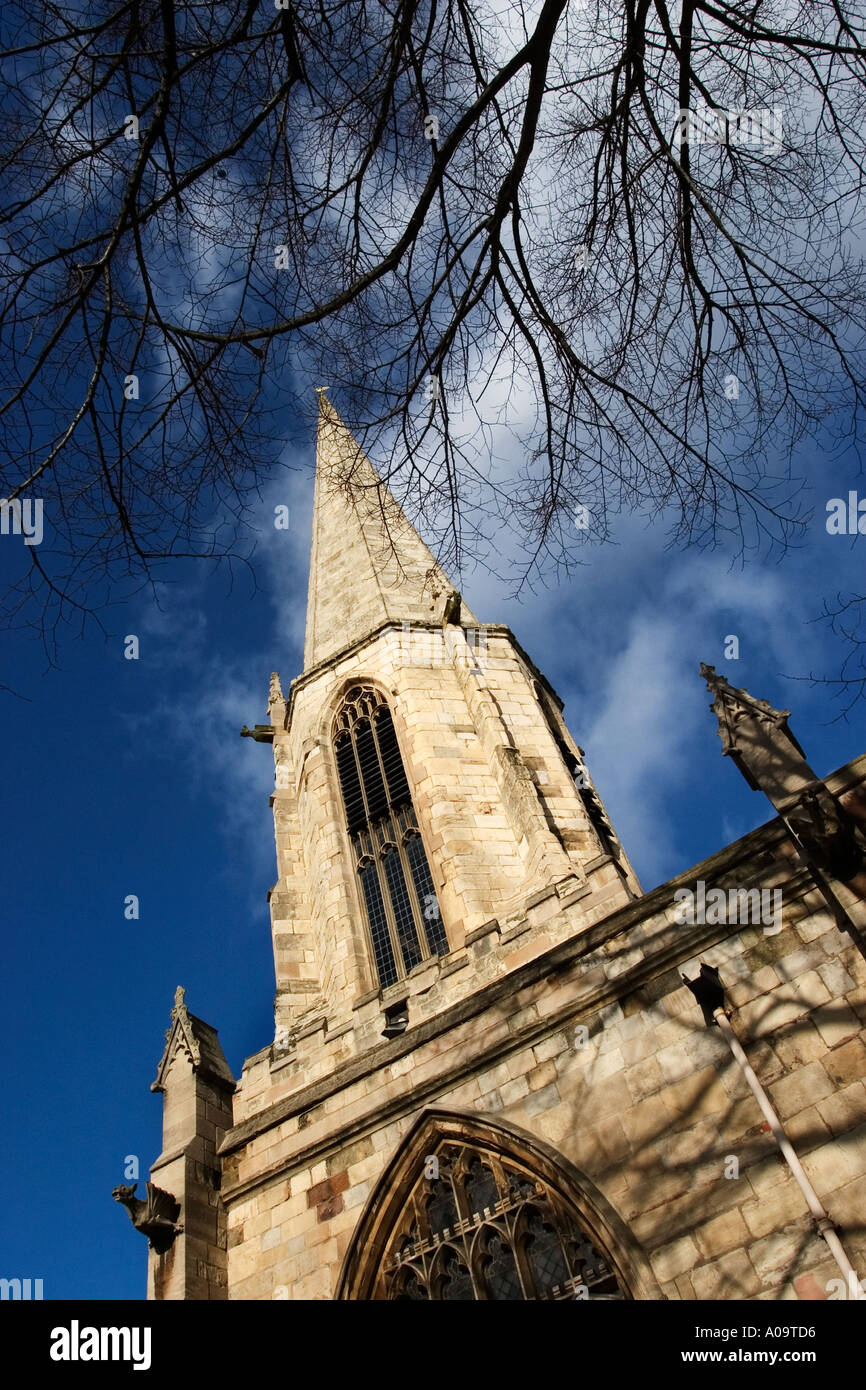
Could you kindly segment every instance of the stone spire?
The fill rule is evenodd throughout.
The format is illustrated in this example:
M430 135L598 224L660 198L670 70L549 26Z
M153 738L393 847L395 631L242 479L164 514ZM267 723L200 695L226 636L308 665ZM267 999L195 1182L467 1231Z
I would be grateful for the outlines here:
M182 1230L170 1248L151 1247L148 1264L148 1298L163 1300L218 1300L227 1298L225 1214L220 1197L221 1178L218 1148L232 1124L235 1082L214 1028L188 1011L183 987L177 987L164 1049L152 1090L163 1093L163 1150L151 1169L151 1187L156 1187L179 1205Z
M700 671L715 699L711 707L717 717L724 755L730 756L752 788L762 790L779 810L785 810L803 789L816 784L819 780L807 761L803 750L788 726L790 711L774 709L768 702L750 695L748 691L734 687L711 666L701 664Z
M847 806L834 795L807 762L805 754L788 725L790 711L780 710L732 685L711 666L701 664L701 673L715 697L711 708L717 715L724 754L731 757L751 787L763 791L783 818L814 872L838 877L862 897L866 895L866 873L864 869L864 807L855 799ZM836 910L840 906L821 878L818 884ZM839 922L859 940L859 935L847 919Z
M454 620L457 597L450 582L320 388L316 476L304 663L307 670L385 624L407 622L433 624ZM458 618L463 623L476 626L476 620L463 602Z

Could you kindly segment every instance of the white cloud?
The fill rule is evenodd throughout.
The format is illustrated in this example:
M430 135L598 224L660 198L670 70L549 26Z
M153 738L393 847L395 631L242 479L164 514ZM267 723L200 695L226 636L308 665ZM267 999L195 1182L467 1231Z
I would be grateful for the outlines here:
M677 628L668 618L635 618L624 649L610 661L589 703L590 722L576 734L587 754L588 764L627 851L639 863L656 864L673 855L675 848L674 827L670 807L669 789L683 781L688 771L690 743L699 735L700 707L683 700L683 665Z

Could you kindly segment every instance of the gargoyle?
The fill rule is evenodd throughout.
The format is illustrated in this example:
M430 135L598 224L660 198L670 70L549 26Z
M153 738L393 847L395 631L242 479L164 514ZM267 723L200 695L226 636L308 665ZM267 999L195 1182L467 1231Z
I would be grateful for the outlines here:
M136 1184L116 1186L111 1193L115 1201L122 1203L128 1210L134 1227L148 1237L149 1246L163 1254L171 1245L176 1235L182 1233L184 1226L178 1221L180 1206L173 1196L149 1182L145 1182L146 1200L135 1197Z
M460 593L456 590L452 590L446 600L443 613L443 626L452 625L460 625L461 608L462 602Z

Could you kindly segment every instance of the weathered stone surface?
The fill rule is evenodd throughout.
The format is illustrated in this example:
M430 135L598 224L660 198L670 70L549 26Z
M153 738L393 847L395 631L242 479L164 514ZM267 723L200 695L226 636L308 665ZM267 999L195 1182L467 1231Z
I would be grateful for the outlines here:
M701 961L719 968L737 1034L803 1157L806 1170L856 1256L866 1255L862 1221L866 1175L866 968L832 919L777 819L645 895L605 822L602 802L573 783L583 759L550 688L507 627L477 624L404 518L393 516L407 552L402 579L369 503L378 485L369 463L360 459L353 498L330 485L354 445L324 405L305 669L286 693L272 682L269 704L277 773L274 799L278 883L271 897L276 983L276 1037L248 1060L233 1097L220 1077L210 1034L200 1033L211 1074L197 1077L179 1027L165 1064L165 1188L180 1184L199 1229L179 1241L175 1270L150 1297L333 1299L381 1213L400 1205L384 1178L409 1185L405 1145L428 1124L452 1123L515 1145L534 1172L549 1162L578 1210L590 1212L636 1297L711 1299L820 1297L827 1252L718 1027L707 1027L681 975L694 978ZM346 690L359 682L377 689L388 703L449 946L380 992L334 755L334 723ZM675 893L698 883L779 887L785 909L780 933L749 924L675 923ZM866 782L866 755L827 779L847 792ZM484 637L484 658L475 669L467 635ZM417 1153L412 1182L430 1154Z
M213 1028L187 1011L183 988L177 989L164 1051L153 1088L163 1095L163 1151L150 1172L157 1186L167 1188L179 1204L182 1230L168 1250L150 1249L148 1261L148 1298L161 1300L224 1299L228 1297L226 1268L229 1231L221 1190L225 1176L216 1150L232 1124L233 1078ZM231 1234L234 1247L241 1251L257 1238L255 1202L237 1212Z

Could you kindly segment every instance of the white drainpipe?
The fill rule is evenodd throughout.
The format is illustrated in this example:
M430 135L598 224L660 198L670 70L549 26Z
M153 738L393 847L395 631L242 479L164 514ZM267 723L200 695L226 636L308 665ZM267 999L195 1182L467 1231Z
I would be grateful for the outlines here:
M765 1091L749 1063L745 1053L722 1007L713 1010L713 1015L758 1104L789 1167L803 1194L815 1221L818 1232L826 1242L844 1278L849 1297L860 1300L866 1299L857 1275L843 1247L832 1221L807 1176Z

